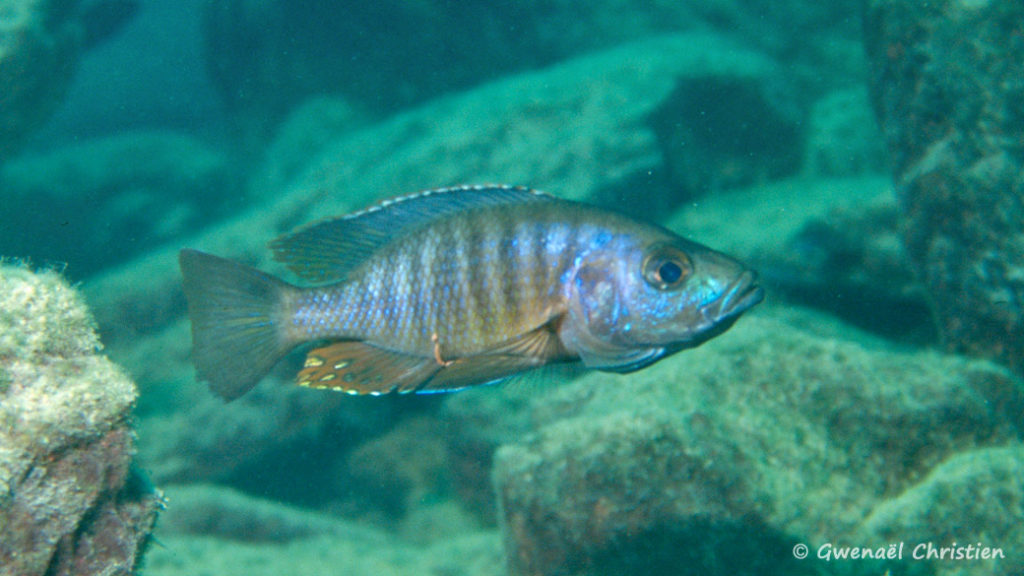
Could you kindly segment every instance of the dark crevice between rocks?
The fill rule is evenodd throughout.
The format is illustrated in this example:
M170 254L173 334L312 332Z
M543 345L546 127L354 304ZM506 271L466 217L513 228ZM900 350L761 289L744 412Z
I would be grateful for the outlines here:
M587 573L597 576L619 576L627 574L645 574L649 576L663 576L727 574L735 576L811 576L823 573L815 560L797 561L792 552L799 540L776 532L757 520L725 520L707 517L694 519L688 522L665 522L651 526L647 529L609 542L606 548L593 554L587 563L595 567Z
M310 509L327 509L341 502L357 505L354 514L371 513L382 507L398 517L406 512L400 503L405 494L379 493L350 475L345 461L353 452L367 442L384 435L405 421L418 415L435 413L444 399L413 395L362 399L374 403L390 403L390 417L384 426L370 430L359 428L341 417L328 420L323 431L312 438L301 434L293 441L283 443L242 464L221 479L221 483L257 497L271 499ZM360 400L356 398L343 398L349 402Z
M745 78L710 75L679 79L674 91L650 117L649 122L656 135L664 156L669 179L680 203L719 190L752 185L795 174L801 166L804 146L802 124L806 108L791 94L780 79Z
M109 570L119 567L113 574L132 574L140 565L145 552L153 539L152 531L158 512L163 509L163 497L143 472L133 466L129 470L123 485L114 492L107 490L100 492L92 506L84 513L72 533L64 535L57 544L44 576L58 576L66 574L90 573L99 566Z
M785 278L774 277L769 274L762 274L762 282L771 293L787 301L819 310L836 316L845 323L892 341L920 346L933 345L939 341L931 311L924 300L911 298L903 299L879 299L872 295L835 286L790 284Z
M926 346L938 343L938 335L932 310L904 250L895 206L887 204L858 211L835 209L823 218L811 220L772 254L758 256L753 263L761 274L762 282L771 294L793 303L827 312L856 327L904 345Z

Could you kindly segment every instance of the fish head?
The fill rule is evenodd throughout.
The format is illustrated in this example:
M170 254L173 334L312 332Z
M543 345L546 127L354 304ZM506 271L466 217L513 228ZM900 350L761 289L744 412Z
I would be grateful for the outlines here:
M672 353L697 346L727 330L741 315L764 298L756 273L733 258L696 243L668 234L651 242L630 237L589 254L576 269L568 290L568 313L560 332L564 345L579 355L586 366L607 371L628 372L640 369Z

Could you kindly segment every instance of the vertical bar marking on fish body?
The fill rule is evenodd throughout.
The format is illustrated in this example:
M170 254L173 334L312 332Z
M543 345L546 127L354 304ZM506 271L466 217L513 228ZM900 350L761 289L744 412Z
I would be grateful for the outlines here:
M524 259L515 249L524 244L523 235L535 232L518 224L524 217L515 210L484 209L471 211L439 224L420 235L415 233L408 241L422 245L421 254L427 274L420 280L429 288L418 293L422 306L430 311L413 319L413 323L422 322L415 343L409 343L418 351L429 344L433 348L435 334L441 351L447 356L462 356L472 354L514 337L542 322L541 313L528 307L535 299L537 275L524 268Z

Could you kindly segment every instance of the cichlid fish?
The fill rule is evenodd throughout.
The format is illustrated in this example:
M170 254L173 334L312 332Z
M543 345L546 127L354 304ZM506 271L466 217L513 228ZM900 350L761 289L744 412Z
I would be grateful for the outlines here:
M521 187L471 186L433 190L384 202L362 211L316 224L271 242L274 256L304 280L321 285L302 289L245 265L193 250L181 250L180 262L192 325L194 362L199 376L224 398L233 399L246 393L288 352L302 343L316 342L298 376L299 385L363 394L451 391L499 380L548 363L578 361L588 368L624 373L638 370L680 350L693 347L725 331L743 313L764 298L755 273L733 259L660 228L608 211Z

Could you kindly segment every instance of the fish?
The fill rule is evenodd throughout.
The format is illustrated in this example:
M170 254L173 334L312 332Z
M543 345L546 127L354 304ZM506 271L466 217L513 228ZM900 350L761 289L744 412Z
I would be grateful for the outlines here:
M564 199L525 187L502 185L469 185L435 189L388 200L350 214L316 223L271 241L272 254L309 286L300 287L250 266L193 249L180 250L179 261L192 332L194 365L198 376L226 401L238 398L254 387L285 356L300 346L310 346L296 383L309 388L338 390L351 394L425 393L446 392L497 382L549 364L576 363L593 370L629 373L721 334L765 296L755 272L734 259L662 228L603 208Z

